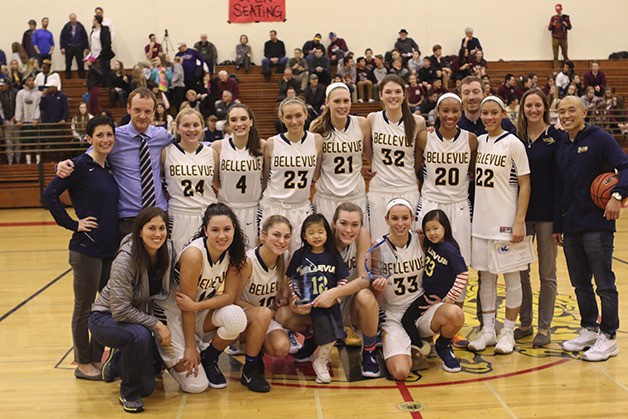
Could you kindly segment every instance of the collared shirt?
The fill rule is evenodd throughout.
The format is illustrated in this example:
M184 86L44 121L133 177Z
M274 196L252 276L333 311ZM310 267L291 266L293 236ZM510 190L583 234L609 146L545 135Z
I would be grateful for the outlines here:
M458 127L473 133L477 136L488 133L487 132L481 118L474 122L467 118L466 114L463 112L460 120L458 124ZM502 128L506 131L516 136L516 128L513 124L507 117L502 120Z
M140 142L139 131L130 123L116 128L116 143L108 157L108 161L112 168L114 176L120 191L120 196L118 208L118 218L136 217L142 207L140 165ZM161 149L173 141L173 136L164 129L150 125L144 133L147 139L150 154L153 177L155 188L157 206L167 211L167 202L161 185L160 166Z

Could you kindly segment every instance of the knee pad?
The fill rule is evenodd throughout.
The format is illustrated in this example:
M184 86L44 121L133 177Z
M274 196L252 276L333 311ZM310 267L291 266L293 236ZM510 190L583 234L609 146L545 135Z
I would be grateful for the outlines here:
M485 312L495 311L496 307L496 302L497 292L496 288L497 280L497 275L486 271L481 271L480 275L481 287L480 285L479 298L481 299L482 311Z
M513 272L511 273L504 274L504 277L506 285L506 308L516 308L521 306L522 302L522 295L521 278L519 272Z
M234 340L246 329L247 323L246 315L241 307L234 305L229 305L215 310L212 316L212 321L215 326L218 326L217 333L219 337L225 340Z

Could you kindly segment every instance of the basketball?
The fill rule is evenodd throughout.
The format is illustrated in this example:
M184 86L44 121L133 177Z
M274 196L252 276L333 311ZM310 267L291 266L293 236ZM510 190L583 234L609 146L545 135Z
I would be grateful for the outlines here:
M617 174L613 172L606 172L608 173L603 173L597 176L590 186L590 196L594 203L601 209L605 209L608 202L610 200L611 192L619 180Z

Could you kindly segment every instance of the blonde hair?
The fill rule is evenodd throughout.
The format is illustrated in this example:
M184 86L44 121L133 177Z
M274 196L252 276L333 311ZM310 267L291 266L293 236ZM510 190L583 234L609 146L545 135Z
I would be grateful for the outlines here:
M203 116L199 112L194 109L190 107L186 107L181 110L177 115L175 119L175 137L177 142L180 142L181 138L178 129L181 118L188 115L195 115L199 120L201 125L201 129L204 130L205 128L205 122Z

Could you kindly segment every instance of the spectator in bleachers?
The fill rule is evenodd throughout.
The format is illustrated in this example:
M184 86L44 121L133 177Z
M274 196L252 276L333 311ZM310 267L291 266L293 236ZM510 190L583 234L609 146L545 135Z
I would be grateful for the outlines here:
M173 64L172 78L170 83L170 87L173 101L174 109L178 110L185 97L185 89L184 74L184 70L181 63L182 61L181 57L175 57Z
M472 68L469 62L469 51L465 48L461 48L459 51L458 56L455 57L453 64L453 80L461 80L466 77L472 74Z
M588 110L587 119L590 123L599 124L600 120L599 117L606 105L604 99L596 96L594 87L588 86L585 90L585 94L581 98L584 104L584 108Z
M23 33L22 40L21 44L24 49L28 55L29 59L35 57L35 52L32 41L33 34L36 29L36 22L34 19L30 19L28 23L29 28Z
M33 147L26 145L38 142L38 124L40 120L40 110L39 105L41 98L41 92L35 87L34 78L31 76L27 76L24 82L24 88L16 93L15 118L16 124L20 131L18 143L22 143L27 165L31 164ZM40 163L40 155L38 151L36 154L36 163Z
M300 90L300 84L293 76L292 68L286 67L283 74L282 78L278 82L279 88L279 92L277 100L279 102L283 101L287 95L287 91L289 88L293 88L296 90Z
M149 42L144 48L145 55L147 59L151 61L163 53L163 48L161 44L157 42L157 36L152 32L149 36Z
M171 63L167 62L165 54L160 54L159 56L154 58L151 62L152 67L150 75L152 82L159 86L161 92L168 93L170 84L172 79L172 75L173 67Z
M376 85L382 81L384 77L388 74L388 68L385 67L384 62L384 58L381 54L377 54L374 58L375 66L373 69L373 74L375 81Z
M437 78L438 79L435 79L432 85L432 90L436 92L438 92L437 93L439 97L443 94L447 93L448 91L443 82L441 79Z
M10 63L7 76L8 82L13 88L18 89L22 88L22 81L24 76L22 72L20 71L17 59L16 61L14 58Z
M310 75L314 74L317 75L317 79L321 84L328 85L331 79L331 66L330 60L325 54L323 46L318 46L315 50L314 55L307 58L309 71Z
M557 88L553 83L549 88L547 96L549 105L550 119L550 124L554 125L558 120L558 106L561 100L559 97Z
M90 52L87 58L88 61L100 60L100 68L103 75L102 82L104 87L108 86L111 69L110 62L115 55L112 49L112 38L109 26L103 25L103 16L99 15L95 15L93 21L93 27L90 36Z
M232 104L234 103L232 93L228 90L224 90L221 95L221 100L216 101L215 105L216 109L216 115L218 119L222 124L217 125L222 128L227 117L228 111Z
M333 32L329 32L329 37L330 43L327 48L327 54L330 60L331 64L337 64L339 60L343 58L349 51L348 47L344 39L337 37L336 33L332 31Z
M147 87L147 79L145 78L142 66L140 64L136 64L131 71L131 77L129 82L131 91L141 87Z
M305 42L302 48L302 51L305 58L306 58L311 55L314 55L315 50L319 45L322 46L322 45L321 41L322 37L320 33L316 33L313 38L312 40L309 40Z
M436 71L436 77L442 79L444 87L448 85L448 81L452 74L452 70L448 66L446 61L442 54L442 49L441 45L436 44L433 48L433 54L430 58L432 68Z
M207 39L207 34L204 33L200 35L200 41L197 41L194 45L194 49L200 53L209 70L213 74L215 74L215 67L218 63L218 55L217 50L214 44Z
M482 85L482 89L484 97L486 97L494 94L494 90L489 82L483 82Z
M194 89L190 89L186 91L185 99L182 103L178 112L182 111L182 110L187 108L191 108L195 110L200 113L200 106L199 95ZM159 97L157 99L159 102Z
M475 54L470 58L469 62L471 66L472 71L474 76L481 77L486 74L487 65L487 61L485 60L483 50L476 50Z
M162 101L158 101L156 105L155 112L152 122L151 122L154 126L163 128L169 132L173 132L172 131L173 116L169 115Z
M395 74L399 75L407 84L408 79L408 75L410 74L409 70L403 66L403 58L399 57L393 60L391 67L389 71L389 74Z
M216 111L215 104L216 100L216 96L214 93L215 87L214 89L212 78L211 80L211 75L208 71L203 78L203 89L199 92L197 92L197 99L200 103L200 112L205 119L210 115L215 115Z
M423 61L421 58L421 52L418 50L412 51L412 55L408 61L406 66L411 74L413 74L417 75L419 70L423 67Z
M88 105L89 112L93 115L101 115L102 111L99 99L100 89L102 82L103 74L100 67L100 60L98 57L94 62L87 61L88 69L86 81L86 85L89 98Z
M21 149L19 145L19 141L18 134L15 128L15 117L16 97L18 89L12 87L8 80L4 78L0 78L0 109L2 110L1 115L3 120L1 129L4 135L8 164L19 163L21 156Z
M159 85L158 85L151 81L147 82L147 87L152 91L155 96L156 100L162 102L167 110L171 107L170 106L169 100L167 96L164 92L159 89Z
M521 100L521 98L525 92L531 88L532 88L532 80L527 76L521 76L518 84L515 90L515 93L518 99Z
M418 82L418 77L414 74L409 74L409 85L407 89L408 95L408 100L410 107L413 112L417 111L423 99L425 92L422 86Z
M112 109L117 101L120 108L126 108L126 100L129 93L131 91L129 83L129 78L126 74L123 63L117 59L114 63L111 75L108 107Z
M352 55L347 55L343 60L343 65L338 67L338 74L341 78L341 82L346 84L350 91L353 99L357 100L356 88L357 76L357 70L354 59Z
M236 70L238 70L242 67L244 67L245 73L248 73L251 64L252 52L251 48L248 44L248 39L247 35L242 34L240 37L240 42L237 44L235 49L236 53L236 57L235 62L236 66Z
M515 90L516 84L516 79L514 75L510 73L505 75L504 82L499 88L497 92L498 97L500 97L505 103L510 96L511 95L516 94Z
M425 118L428 126L433 126L435 120L434 116L436 105L438 98L438 92L433 90L428 91L426 96L419 107L420 112Z
M29 58L27 69L24 74L24 78L26 78L26 76L31 75L35 80L35 78L41 71L39 65L39 64L36 58Z
M590 70L585 73L584 78L584 84L585 88L589 86L593 87L595 91L595 95L602 97L604 93L606 86L606 77L603 71L599 70L599 63L595 61L592 61Z
M365 57L358 57L356 67L356 81L357 79L356 87L357 101L361 103L365 101L374 102L373 95L373 75L372 70L367 67Z
M467 27L465 30L465 36L461 42L461 48L465 49L469 56L474 56L477 50L483 50L479 39L474 37L474 31L472 27Z
M21 44L17 42L12 42L12 54L11 59L17 61L19 70L22 74L26 71L28 64L29 59L28 55L21 45Z
M227 90L231 92L233 101L239 103L239 96L240 92L238 82L237 80L229 76L228 72L224 70L218 71L218 78L214 82L214 88L212 92L216 97L221 97L223 91Z
M77 64L78 77L82 79L85 78L85 72L83 58L85 53L89 48L88 38L86 30L82 23L77 20L76 14L72 13L69 16L69 22L66 23L61 31L59 41L61 54L65 56L65 73L66 79L71 79L71 73L72 61L75 60Z
M511 94L506 101L506 109L505 109L507 116L513 124L516 124L519 111L519 99L517 94Z
M325 87L320 84L318 76L315 74L310 74L309 79L309 84L303 94L308 112L308 119L306 123L308 127L310 122L321 114L324 107L325 97Z
M218 119L215 115L210 115L206 121L206 127L204 130L203 142L210 144L215 141L219 140L223 138L223 131L217 129L217 125Z
M60 77L58 73L52 71L52 65L51 60L45 59L42 64L42 70L34 79L35 84L38 90L42 91L45 89L45 85L49 80L53 80L57 82L58 89L61 90L61 82Z
M423 66L418 72L418 80L425 90L426 91L430 90L434 80L437 78L436 72L432 65L431 61L429 57L425 56L423 59Z
M187 89L196 90L199 86L204 73L203 68L203 58L198 51L188 48L185 42L178 42L178 51L176 56L181 58L181 63L184 74L184 82Z
M399 37L395 43L394 48L399 51L404 63L407 63L409 59L411 59L414 51L420 51L419 46L412 38L408 37L408 32L404 29L399 30Z
M265 78L269 78L271 75L270 67L277 66L276 73L282 74L288 60L286 53L284 42L277 38L277 32L274 30L270 30L269 35L270 39L264 43L264 57L262 60L262 70Z
M364 55L366 67L372 71L376 66L375 59L373 52L371 48L367 48L366 50L365 48L365 55Z
M50 60L55 46L53 34L48 29L49 19L45 16L42 20L42 27L33 31L32 42L33 49L40 66L45 58Z
M41 122L45 124L57 124L60 126L64 125L69 118L68 98L63 92L59 91L55 80L48 80L45 85L46 89L42 94L40 102L40 108ZM59 137L60 135L59 128L49 126L44 126L44 138L49 141L51 137Z
M483 84L488 84L488 85L490 88L491 95L497 95L497 94L496 90L492 87L492 83L489 75L488 74L484 74L481 78Z
M81 101L77 108L77 113L72 117L71 124L71 129L73 141L77 143L81 143L85 142L86 129L87 123L93 116L88 112L88 108L87 103Z
M559 91L559 96L562 98L565 94L567 88L571 82L573 78L574 74L574 64L570 61L565 61L562 68L561 72L556 76L555 83Z
M579 94L579 90L576 84L575 83L571 83L568 87L565 96L575 96L580 97L585 93ZM554 89L556 90L555 87L554 85Z
M552 16L549 23L548 30L551 31L553 55L553 68L558 68L558 49L560 46L564 62L568 60L568 30L573 29L568 15L562 13L562 4L556 4L555 9L556 15Z
M308 65L307 61L303 56L302 50L298 48L294 48L294 56L289 59L286 66L292 70L292 76L299 84L298 92L304 91L307 86L309 74L308 69Z
M531 88L538 88L538 75L535 73L531 72L527 75L531 82Z
M574 74L571 84L575 86L576 88L576 94L574 95L581 96L585 93L585 88L582 84L580 78L578 74Z

